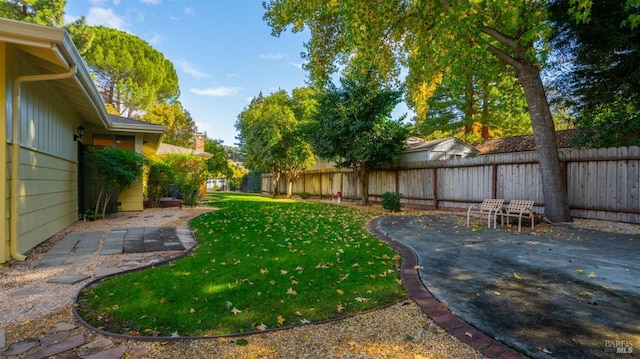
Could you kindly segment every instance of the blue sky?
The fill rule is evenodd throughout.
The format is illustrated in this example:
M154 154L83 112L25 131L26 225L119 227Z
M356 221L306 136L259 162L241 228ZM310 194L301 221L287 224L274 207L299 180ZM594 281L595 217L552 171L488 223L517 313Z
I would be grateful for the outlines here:
M308 38L308 33L293 34L289 31L276 38L271 35L271 29L262 19L264 12L261 0L69 0L65 9L67 23L85 15L88 25L101 25L121 30L142 38L172 61L179 76L181 96L180 101L195 121L200 131L206 132L210 138L223 140L224 145L234 145L236 133L234 125L238 116L251 100L262 91L265 96L282 88L290 94L292 89L304 86L307 77L302 65L301 53Z

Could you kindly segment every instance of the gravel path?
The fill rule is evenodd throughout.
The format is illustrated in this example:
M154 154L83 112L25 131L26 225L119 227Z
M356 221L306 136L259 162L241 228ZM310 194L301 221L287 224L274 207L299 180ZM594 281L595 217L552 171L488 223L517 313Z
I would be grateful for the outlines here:
M13 344L34 339L49 339L54 328L62 323L72 324L64 331L65 343L81 336L85 344L65 353L64 357L82 357L100 351L108 358L119 358L124 351L131 358L335 358L339 357L362 358L481 358L482 356L467 345L454 338L428 318L412 300L408 299L386 308L331 323L311 325L242 337L240 341L236 338L226 338L161 342L146 342L106 337L85 328L75 319L72 309L73 298L85 281L71 285L46 282L63 274L73 273L88 274L92 277L105 268L121 267L132 256L127 254L107 255L93 254L90 259L75 263L43 268L38 266L49 249L67 234L100 231L104 231L106 236L111 229L117 227L165 226L187 227L189 220L211 209L201 207L193 209L148 209L141 213L121 213L101 221L76 223L33 250L25 262L15 262L0 271L0 355ZM32 354L39 350L37 346L22 353L21 357ZM139 263L153 259L139 257Z
M74 273L88 274L92 277L105 268L111 268L150 263L152 257L138 257L134 260L127 254L105 255L93 254L90 259L53 267L38 267L46 252L67 234L98 231L104 231L106 236L111 229L117 227L163 226L188 227L188 220L213 209L200 207L179 209L148 209L141 213L121 213L101 221L76 223L33 250L25 262L15 262L0 271L0 358L11 345L28 339L51 338L51 330L62 323L72 324L63 333L66 338L82 338L85 344L60 355L66 358L84 357L98 351L111 354L102 358L118 358L125 353L128 358L333 358L341 357L358 358L481 358L482 356L472 348L452 336L426 316L412 300L408 299L386 308L331 323L305 326L237 338L227 338L158 342L146 342L106 337L81 326L75 318L72 309L73 298L85 281L72 285L46 282L63 274ZM576 221L574 225L604 230L640 233L640 226L594 221ZM22 353L20 357L32 354L39 349L35 347ZM414 210L405 214L417 214Z

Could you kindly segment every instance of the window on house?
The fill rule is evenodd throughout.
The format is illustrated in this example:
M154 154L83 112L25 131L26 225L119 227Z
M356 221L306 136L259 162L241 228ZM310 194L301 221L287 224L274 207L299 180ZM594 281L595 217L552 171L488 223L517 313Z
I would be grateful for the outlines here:
M133 151L134 150L135 138L134 136L121 135L99 134L94 134L92 140L92 144L97 147L102 147L113 146Z

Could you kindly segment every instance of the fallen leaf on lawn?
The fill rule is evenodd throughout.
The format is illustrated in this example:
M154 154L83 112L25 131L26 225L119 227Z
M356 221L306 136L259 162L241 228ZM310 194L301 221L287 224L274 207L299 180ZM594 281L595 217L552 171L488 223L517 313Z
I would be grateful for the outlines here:
M191 313L195 313L197 311L193 308L191 308L189 312Z
M176 331L172 333L171 332L171 337L179 337L179 335L177 331Z
M590 278L595 278L598 276L593 272L592 272L587 276Z
M417 270L419 269L423 269L423 267L418 265L417 265L413 268Z
M288 272L287 270L281 270L280 273L281 271L281 275L285 275L289 273Z
M267 268L263 268L265 269L260 269L261 274L267 274L268 272Z
M514 272L514 274L513 272L514 278L518 279L522 279L522 275L521 277L518 273Z
M286 294L293 295L297 295L297 292L290 287L287 291Z
M233 306L232 302L228 301L226 301L226 304L227 308L231 308Z
M362 303L365 303L369 301L369 298L357 297L356 296L355 300Z
M340 313L344 310L344 306L342 304L338 304L336 307L337 312Z
M493 291L493 294L497 296L500 296L501 294L501 293L497 291Z
M263 331L267 329L267 326L263 323L259 324L261 325L256 326L256 329Z
M242 312L242 311L234 307L231 311L234 315L238 315L237 314Z
M581 296L589 297L593 297L595 295L591 292L587 291L582 290L584 291L580 291L579 294Z
M547 354L552 354L552 352L543 347L539 347L538 349L544 353Z
M341 295L345 294L343 293L345 292L341 289L337 289L336 292Z
M583 270L581 269L577 269L576 272L580 275L584 274L583 273Z
M286 320L285 318L279 315L277 318L278 325L281 325L279 326L283 325L283 324Z
M310 321L306 319L302 319L299 321L303 324L307 324L311 322Z

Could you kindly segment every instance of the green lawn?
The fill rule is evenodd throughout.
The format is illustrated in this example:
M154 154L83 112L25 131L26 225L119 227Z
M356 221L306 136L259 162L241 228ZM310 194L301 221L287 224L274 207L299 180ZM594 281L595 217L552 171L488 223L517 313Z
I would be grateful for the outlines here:
M78 299L78 313L91 325L116 333L140 335L223 335L290 326L340 317L379 307L402 298L406 295L401 285L397 268L401 258L386 244L381 242L367 231L366 226L373 214L344 206L311 202L279 200L254 195L217 194L213 204L220 209L203 215L191 221L199 246L190 255L169 264L109 278L85 290Z

